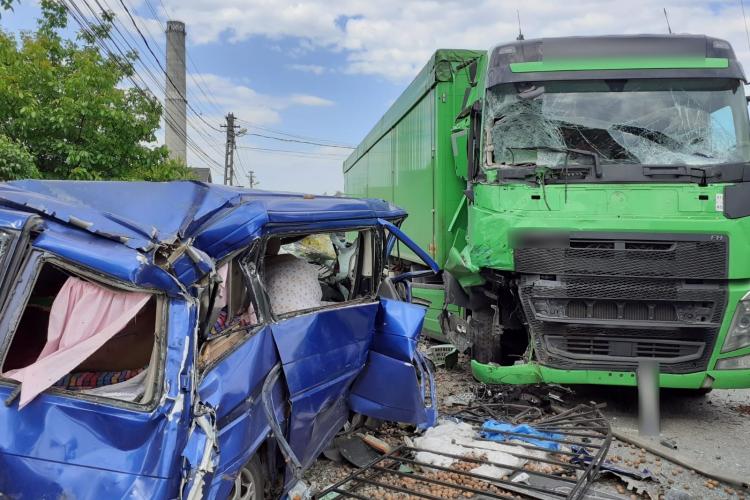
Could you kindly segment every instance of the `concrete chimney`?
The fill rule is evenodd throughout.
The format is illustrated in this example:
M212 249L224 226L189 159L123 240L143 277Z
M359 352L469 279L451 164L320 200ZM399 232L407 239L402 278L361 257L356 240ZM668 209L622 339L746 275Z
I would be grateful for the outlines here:
M186 113L186 64L185 43L186 31L184 22L171 20L167 22L166 35L166 67L167 73L166 78L165 115L165 143L169 151L170 158L176 159L186 162L186 146L187 136Z

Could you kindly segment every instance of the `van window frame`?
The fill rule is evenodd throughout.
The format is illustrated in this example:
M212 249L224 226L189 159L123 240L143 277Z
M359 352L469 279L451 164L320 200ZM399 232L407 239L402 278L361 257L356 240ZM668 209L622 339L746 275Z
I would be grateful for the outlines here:
M169 308L169 300L165 293L157 290L137 287L112 277L84 267L45 251L32 249L24 261L19 267L18 273L12 278L13 290L0 312L0 369L4 366L8 352L17 332L21 319L36 285L42 269L45 265L53 265L73 275L89 279L96 284L112 290L148 293L156 299L156 322L154 347L157 351L157 364L154 379L154 390L150 401L143 403L126 401L95 395L87 394L57 387L50 387L41 394L48 394L96 404L148 413L159 407L164 390L165 362L167 347ZM15 387L21 383L0 375L0 384Z
M264 299L265 315L271 322L279 322L295 317L323 311L339 309L371 303L378 301L377 291L379 282L382 277L381 260L379 249L382 248L382 235L379 227L371 225L357 225L355 226L334 226L322 228L308 229L296 227L286 231L282 229L275 231L276 227L271 227L272 231L267 232L261 239L256 262L258 279ZM331 234L339 232L362 232L367 230L370 234L372 270L370 289L367 294L357 298L311 308L292 311L279 315L275 314L272 310L265 282L265 253L268 241L272 238L281 238L302 235L306 236L320 234ZM357 257L357 278L362 278L362 265L364 259Z
M216 263L215 268L218 269L234 260L238 261L246 285L252 295L251 300L254 304L257 324L248 327L235 344L205 365L199 367L199 360L203 346L221 337L214 339L199 340L200 343L196 352L196 368L199 372L201 378L214 368L268 325L268 317L265 311L265 297L260 296L262 286L255 264L259 247L259 240L254 240L249 246L233 252ZM203 292L210 295L211 291L210 287L206 287ZM210 329L211 325L205 325Z

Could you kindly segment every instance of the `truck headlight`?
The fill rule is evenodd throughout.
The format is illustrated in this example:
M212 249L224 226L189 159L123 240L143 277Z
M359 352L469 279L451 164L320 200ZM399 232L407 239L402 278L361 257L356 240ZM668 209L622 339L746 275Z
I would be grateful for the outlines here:
M750 301L742 300L738 304L730 327L724 342L722 353L736 350L746 346L750 345Z
M750 369L750 355L745 355L717 360L715 369L719 370Z

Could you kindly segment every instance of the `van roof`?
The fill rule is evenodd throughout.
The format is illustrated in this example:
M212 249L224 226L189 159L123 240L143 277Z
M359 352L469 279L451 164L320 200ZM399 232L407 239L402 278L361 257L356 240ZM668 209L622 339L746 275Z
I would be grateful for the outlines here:
M110 181L49 181L26 180L0 183L0 206L23 215L35 215L43 219L42 238L37 237L33 246L55 243L47 249L63 253L86 265L126 278L134 284L144 286L143 279L137 279L138 266L155 264L155 258L172 256L170 274L186 285L197 280L219 260L266 233L287 230L291 227L306 230L374 225L378 218L397 219L406 216L406 212L383 200L335 197L264 191L190 181L178 181L166 183ZM121 255L125 259L117 265L89 256L84 241L109 248L113 255ZM134 252L139 254L137 259L125 256Z

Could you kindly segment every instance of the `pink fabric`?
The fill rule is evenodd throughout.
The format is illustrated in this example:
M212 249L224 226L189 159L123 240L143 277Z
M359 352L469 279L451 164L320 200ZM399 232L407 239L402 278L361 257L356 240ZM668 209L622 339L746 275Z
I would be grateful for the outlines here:
M85 360L125 327L148 302L150 295L143 293L113 291L77 278L69 277L54 300L50 312L47 341L38 359L29 366L4 373L2 376L22 382L22 387L19 405L19 410ZM24 331L18 331L15 335L24 335Z

